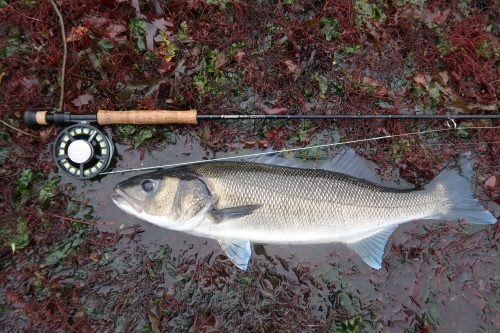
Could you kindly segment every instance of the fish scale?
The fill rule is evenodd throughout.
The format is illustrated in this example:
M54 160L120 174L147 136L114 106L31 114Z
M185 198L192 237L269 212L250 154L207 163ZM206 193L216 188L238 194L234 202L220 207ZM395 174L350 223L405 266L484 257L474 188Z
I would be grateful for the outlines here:
M463 219L468 223L491 224L496 222L495 217L482 206L470 190L470 183L455 170L445 170L423 189L398 189L380 186L367 180L374 180L373 173L352 150L344 150L320 169L305 169L285 166L290 162L266 157L266 163L221 161L194 164L155 172L131 178L117 185L112 200L123 210L147 221L163 227L217 240L225 252L239 268L246 269L251 255L250 242L288 244L343 242L373 268L380 269L385 245L398 224L414 220L427 219Z
M440 202L433 191L421 190L401 190L384 187L328 171L291 168L245 162L222 162L189 166L188 169L204 176L211 191L218 194L217 209L258 204L263 205L255 213L220 225L214 225L209 217L194 230L206 236L211 235L217 238L235 238L248 239L248 234L254 235L256 230L265 232L251 238L254 242L292 243L303 242L306 238L309 243L325 243L349 239L369 229L374 229L435 215ZM295 234L301 238L281 238L285 234ZM315 238L319 231L324 234L321 238L311 239L308 234Z

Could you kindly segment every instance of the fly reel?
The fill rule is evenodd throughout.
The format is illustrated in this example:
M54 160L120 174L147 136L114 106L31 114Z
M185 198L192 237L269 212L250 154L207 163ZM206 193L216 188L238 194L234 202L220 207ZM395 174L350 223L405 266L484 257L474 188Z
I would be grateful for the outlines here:
M111 141L105 133L96 127L86 124L79 123L66 128L58 135L53 147L53 153L55 162L59 168L71 176L78 179L90 179L95 177L107 168L111 162L114 151L114 147Z

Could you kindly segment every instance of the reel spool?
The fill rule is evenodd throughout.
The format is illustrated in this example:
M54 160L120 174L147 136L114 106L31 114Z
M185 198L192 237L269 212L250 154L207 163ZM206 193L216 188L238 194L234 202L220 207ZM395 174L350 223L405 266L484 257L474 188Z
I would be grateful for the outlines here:
M57 137L53 147L53 151L54 159L58 167L72 177L79 179L90 179L95 177L108 168L113 156L114 151L114 147L111 141L103 131L93 126L81 123L67 127Z

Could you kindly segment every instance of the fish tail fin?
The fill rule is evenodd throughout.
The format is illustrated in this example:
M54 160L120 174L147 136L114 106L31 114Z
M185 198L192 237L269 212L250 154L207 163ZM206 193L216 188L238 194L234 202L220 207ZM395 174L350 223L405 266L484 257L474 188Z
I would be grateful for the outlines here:
M442 211L436 218L442 218L450 220L464 219L466 223L481 224L495 224L497 220L492 213L485 209L472 192L470 182L467 178L459 174L456 169L447 169L439 174L426 188L437 192L437 197L441 199L439 204Z

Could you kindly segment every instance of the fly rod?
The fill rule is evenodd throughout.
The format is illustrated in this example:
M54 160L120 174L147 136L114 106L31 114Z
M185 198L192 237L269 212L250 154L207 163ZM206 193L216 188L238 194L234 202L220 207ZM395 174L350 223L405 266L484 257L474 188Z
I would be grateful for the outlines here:
M80 179L90 179L94 178L107 169L111 163L114 152L114 146L111 139L111 135L98 126L93 125L130 124L198 124L198 121L206 120L235 119L282 119L286 120L299 119L314 119L319 120L338 119L445 119L453 121L457 119L500 119L500 115L427 115L423 114L415 115L398 114L394 115L256 115L233 114L229 115L198 115L196 110L177 111L161 110L144 110L118 111L100 110L95 114L80 114L27 110L24 114L24 119L28 127L33 128L50 124L66 125L54 142L52 151L55 163L60 169L72 177Z
M481 115L459 114L454 115L444 114L386 114L352 115L337 114L327 115L292 115L244 114L216 115L198 115L196 110L177 111L159 110L144 110L118 111L100 110L95 114L80 114L27 110L24 114L24 119L28 127L35 128L38 126L51 124L68 125L78 123L96 123L100 125L125 124L198 124L198 121L205 120L236 119L244 120L245 119L272 119L295 120L305 119L314 120L353 119L500 119L500 114L493 115L485 114Z

